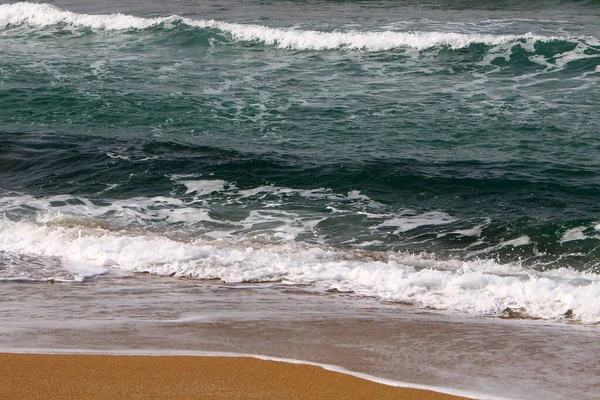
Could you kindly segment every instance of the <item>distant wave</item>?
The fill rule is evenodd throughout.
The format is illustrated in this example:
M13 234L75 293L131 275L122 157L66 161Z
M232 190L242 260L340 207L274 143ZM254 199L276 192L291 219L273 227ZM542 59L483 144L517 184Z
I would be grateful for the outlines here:
M160 27L169 28L181 24L200 29L216 29L228 35L236 41L259 42L281 48L301 50L315 50L338 49L379 51L399 48L424 49L443 46L456 49L467 47L474 44L497 45L519 41L534 42L544 42L556 40L577 41L582 39L556 36L542 36L529 33L517 35L469 34L446 32L431 32L365 31L326 32L322 31L272 28L260 25L231 23L212 20L201 20L186 18L177 15L155 18L144 18L121 14L109 14L103 15L81 14L63 10L49 4L16 3L0 5L0 25L5 27L26 25L37 28L60 25L108 31L137 30Z

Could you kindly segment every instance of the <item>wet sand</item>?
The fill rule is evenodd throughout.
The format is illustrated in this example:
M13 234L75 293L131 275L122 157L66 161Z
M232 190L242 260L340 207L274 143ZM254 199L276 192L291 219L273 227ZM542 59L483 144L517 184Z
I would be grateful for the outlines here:
M320 364L337 365L351 371L428 388L444 388L457 395L535 400L589 399L599 393L600 381L598 327L549 324L545 322L477 318L388 303L341 293L318 294L287 285L279 287L237 286L187 279L172 279L143 275L127 276L109 275L80 285L57 285L4 282L0 287L2 319L0 326L0 352L88 354L156 355L165 356L204 356L208 353L257 354L279 359L296 359Z
M328 371L320 367L241 357L134 356L77 355L16 354L0 353L0 398L5 399L148 399L323 399L415 399L446 400L462 398L430 391L401 388L381 384L336 372Z

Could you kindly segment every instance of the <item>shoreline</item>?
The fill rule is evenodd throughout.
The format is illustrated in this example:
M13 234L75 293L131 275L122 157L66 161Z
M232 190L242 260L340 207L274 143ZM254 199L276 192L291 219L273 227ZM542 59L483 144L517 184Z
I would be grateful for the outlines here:
M52 399L85 398L104 399L123 398L236 399L247 398L276 399L375 399L451 400L485 398L479 396L450 394L439 388L413 387L409 384L387 380L345 370L340 367L286 359L230 353L199 353L188 355L168 353L110 352L60 351L38 352L4 349L0 353L0 374L3 378L3 383L0 387L0 398L38 399Z
M73 286L37 285L32 292L22 292L23 286L12 283L2 285L2 289L19 294L7 303L0 332L3 341L0 352L151 355L245 355L329 366L335 370L384 383L444 392L469 398L537 400L541 396L548 400L559 400L571 396L586 398L595 391L600 380L595 352L598 330L582 326L575 329L536 322L474 318L392 304L382 304L373 300L337 294L323 296L299 290L257 289L232 289L185 279L166 279L150 276L132 279L109 275L108 279L91 280L87 285Z

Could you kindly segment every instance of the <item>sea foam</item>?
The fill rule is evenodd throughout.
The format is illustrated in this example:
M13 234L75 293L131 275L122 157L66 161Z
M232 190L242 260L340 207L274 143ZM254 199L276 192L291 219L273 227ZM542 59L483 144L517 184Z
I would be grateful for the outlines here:
M281 48L301 50L317 50L338 49L379 51L406 48L422 50L435 47L464 48L474 44L497 45L509 43L561 40L570 40L565 37L542 36L529 33L518 35L470 34L447 32L422 32L416 31L408 32L387 30L383 31L335 31L331 32L312 30L301 30L289 28L274 28L261 25L232 23L213 20L192 19L175 15L166 17L145 18L121 14L82 14L63 10L48 4L17 3L0 5L0 26L7 27L25 25L38 28L65 25L77 28L114 31L144 29L158 27L168 28L181 24L201 29L216 29L236 41L259 42Z
M374 252L340 249L324 245L317 246L299 242L272 242L245 237L212 240L200 239L182 241L163 236L85 227L55 226L3 218L0 222L0 251L58 259L63 266L83 265L88 272L111 268L169 276L193 277L203 279L220 279L228 283L251 282L284 282L292 284L309 284L320 290L335 289L397 302L482 315L511 316L518 314L528 318L559 319L567 316L585 323L600 323L600 275L589 273L582 273L567 269L561 269L544 272L523 268L516 264L500 264L490 260L461 261L457 260L439 260L432 256L393 252Z

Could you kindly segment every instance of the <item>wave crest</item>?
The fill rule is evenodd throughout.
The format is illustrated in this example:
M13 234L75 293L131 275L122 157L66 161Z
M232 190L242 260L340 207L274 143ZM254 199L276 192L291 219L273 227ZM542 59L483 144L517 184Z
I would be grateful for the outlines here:
M571 40L565 37L543 36L528 33L517 35L470 34L447 32L432 32L366 31L338 31L328 32L322 31L273 28L261 25L232 23L213 20L202 20L181 17L176 15L156 18L145 18L122 14L81 14L59 9L54 6L46 4L17 3L0 5L0 24L6 27L26 25L37 28L61 25L98 30L113 31L140 30L159 27L170 28L181 24L200 29L215 29L231 37L234 41L257 42L282 48L300 50L317 50L340 49L378 51L407 48L420 50L442 46L454 49L465 48L473 44L498 45L515 42L543 42L557 40Z
M78 276L93 276L110 268L168 276L181 276L205 279L220 279L228 283L251 282L284 282L289 284L312 285L317 289L350 292L379 299L480 315L491 315L513 318L572 319L591 324L600 323L600 282L596 274L578 272L565 268L543 272L523 268L517 264L502 264L489 260L460 261L456 260L440 260L425 254L335 249L329 246L290 242L275 242L244 237L236 239L179 241L164 236L81 226L55 226L0 218L0 252L38 257L39 261L26 265L18 263L22 270L15 269L16 278L23 275L23 268L29 271L28 276L46 276L49 269L55 270L54 276L61 275L60 266L78 265ZM15 277L5 270L4 279L11 279ZM49 259L56 260L55 265L45 265Z

